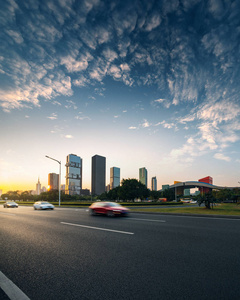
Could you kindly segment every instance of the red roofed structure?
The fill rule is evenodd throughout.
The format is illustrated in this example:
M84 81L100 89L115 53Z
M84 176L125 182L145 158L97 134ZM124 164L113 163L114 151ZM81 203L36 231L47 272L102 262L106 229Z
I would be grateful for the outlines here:
M197 180L200 182L208 183L209 184L213 184L213 178L210 176L206 176L208 177L205 177L201 179ZM200 192L206 194L204 193L209 193L210 191L210 189L205 187L200 187L199 190Z

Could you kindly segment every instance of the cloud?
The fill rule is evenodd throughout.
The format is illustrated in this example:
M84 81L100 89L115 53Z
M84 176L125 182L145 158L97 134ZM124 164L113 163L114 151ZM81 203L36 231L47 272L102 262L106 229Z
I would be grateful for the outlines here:
M130 126L128 129L132 130L136 130L138 128L134 126Z
M64 137L68 139L70 139L75 138L71 135L65 135Z
M91 118L87 116L75 116L75 119L82 121L87 120L89 120L90 122Z
M71 100L66 100L67 104L66 106L65 104L65 108L68 109L72 108L76 110L78 108L75 102Z
M222 154L223 153L216 153L215 155L214 153L214 158L219 160L223 160L228 162L231 161L231 158Z
M141 127L146 128L150 127L152 125L145 119L143 123L142 122Z
M171 106L171 102L169 100L160 98L160 99L155 100L150 103L154 106L159 106L157 105L162 104L165 108L169 108Z
M161 18L159 14L155 13L154 14L150 16L147 20L145 24L145 30L147 31L151 31L156 28L161 24Z
M51 116L47 117L48 118L52 120L56 120L58 117L56 113L52 113Z

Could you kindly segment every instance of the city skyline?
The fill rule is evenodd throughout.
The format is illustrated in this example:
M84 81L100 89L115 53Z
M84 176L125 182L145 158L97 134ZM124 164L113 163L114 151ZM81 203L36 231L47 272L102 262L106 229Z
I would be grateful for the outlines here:
M106 157L106 170L116 165L121 169L121 179L138 178L139 167L144 166L148 171L148 187L151 187L150 177L157 176L158 187L178 181L196 180L208 176L213 177L217 186L239 186L240 178L240 66L239 62L240 42L239 20L240 8L238 1L225 0L193 1L180 0L167 1L135 0L130 3L118 0L109 1L93 0L45 1L5 0L0 9L1 40L0 51L0 189L4 192L11 190L33 190L39 177L43 186L47 186L47 173L59 173L59 164L44 157L48 155L62 162L61 183L65 183L65 170L63 166L69 153L79 154L83 161L83 188L91 189L91 157L97 154ZM110 182L110 173L106 171L106 182Z

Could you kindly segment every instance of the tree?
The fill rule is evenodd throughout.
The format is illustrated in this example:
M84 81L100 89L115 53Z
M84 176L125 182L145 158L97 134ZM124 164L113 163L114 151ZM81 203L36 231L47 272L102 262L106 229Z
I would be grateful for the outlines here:
M198 194L200 195L197 196L198 205L200 206L203 202L204 203L206 208L209 209L211 209L211 203L212 205L212 209L213 207L213 203L217 202L216 201L216 199L212 193L207 193L203 195Z
M99 196L99 199L104 200L104 199L111 200L119 200L117 199L126 200L133 200L137 198L144 199L148 198L150 195L150 190L143 184L139 181L135 179L123 179L121 183L121 186L115 188L109 191L108 193L106 192Z

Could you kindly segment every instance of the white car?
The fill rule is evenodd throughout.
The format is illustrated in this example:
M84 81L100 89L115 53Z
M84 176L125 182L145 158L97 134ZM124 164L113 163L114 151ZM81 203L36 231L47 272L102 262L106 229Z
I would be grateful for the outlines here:
M37 201L39 202L35 202L33 206L34 208L34 210L38 210L38 209L40 210L49 209L53 210L54 209L54 205L53 205L48 202L44 201Z
M18 208L18 204L16 202L12 201L6 201L6 204L5 202L3 206L5 207L3 208Z

